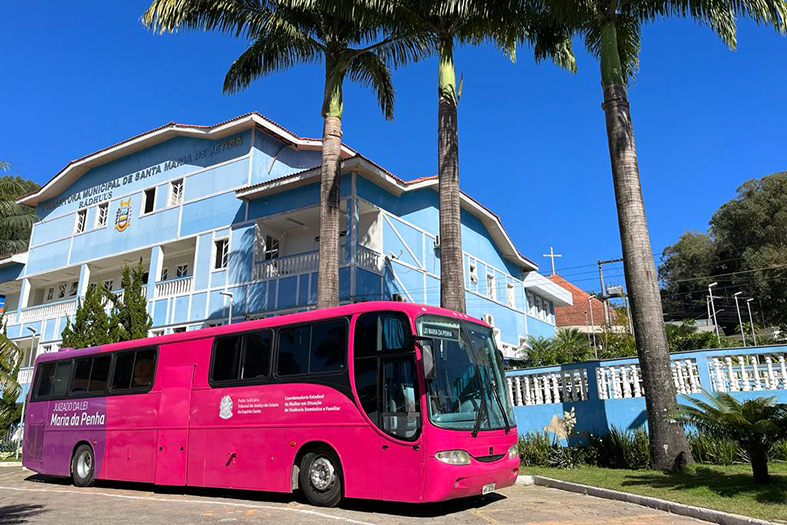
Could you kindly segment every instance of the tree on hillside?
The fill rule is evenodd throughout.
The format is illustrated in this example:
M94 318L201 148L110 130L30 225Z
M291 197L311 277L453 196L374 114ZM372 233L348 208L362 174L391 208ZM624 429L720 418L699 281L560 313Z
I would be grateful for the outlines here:
M682 427L663 417L676 404L676 394L670 371L669 354L662 314L662 305L646 220L633 128L626 86L638 68L642 24L672 17L689 17L712 28L731 47L735 46L736 20L747 15L757 21L784 31L787 5L783 0L744 1L740 2L702 0L689 4L680 1L660 0L623 1L619 0L550 0L552 11L561 22L574 26L591 54L599 59L608 143L624 263L624 270L630 301L639 358L643 376L648 414L651 463L654 468L670 468L691 458L688 443Z
M225 76L224 93L233 93L248 87L254 80L272 73L287 70L298 64L323 62L325 71L322 110L323 125L320 197L320 230L317 308L336 306L339 300L340 171L342 138L343 86L346 77L372 89L386 118L393 119L394 92L389 68L419 58L428 50L422 39L413 37L406 27L390 24L395 19L388 2L376 8L361 0L155 0L141 18L146 26L157 32L175 32L183 29L221 32L246 39L250 45L234 62Z
M17 204L15 199L40 188L39 184L11 175L3 175L0 179L0 258L4 258L16 253L26 251L32 227L35 220L35 209L30 207ZM0 171L7 172L11 165L6 162L0 162Z
M459 177L458 105L462 87L461 81L457 83L454 58L455 46L463 44L476 44L486 41L492 41L513 60L517 43L526 43L534 48L535 59L539 61L550 58L557 64L574 71L575 67L569 35L554 24L542 5L534 3L519 6L513 3L474 0L463 2L444 0L410 0L405 2L408 9L399 11L408 23L414 17L421 32L433 45L438 56L437 86L438 108L438 170L441 307L466 312L462 243L461 238L461 199Z
M718 319L727 331L738 331L738 323L732 293L742 290L744 299L751 297L758 299L753 305L759 314L761 304L769 323L776 325L787 320L787 238L784 234L787 229L787 171L747 181L739 187L737 197L722 205L712 216L708 235L695 232L685 232L677 242L664 251L659 269L666 319L699 318L707 316L707 285L712 282L719 282L714 292L717 309L721 305L731 313ZM760 322L762 317L756 316L755 321Z
M152 320L147 309L147 298L143 290L143 279L144 269L141 259L133 270L125 264L122 269L121 285L123 289L122 297L110 293L114 306L113 315L113 324L114 340L119 341L146 338L152 325Z

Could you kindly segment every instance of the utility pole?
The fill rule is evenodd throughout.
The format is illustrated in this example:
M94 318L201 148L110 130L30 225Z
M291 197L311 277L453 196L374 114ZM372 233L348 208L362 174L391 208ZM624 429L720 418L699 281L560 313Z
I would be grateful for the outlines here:
M554 247L550 246L550 253L548 254L543 254L543 256L551 259L551 263L552 275L556 275L555 264L555 258L559 258L563 256L562 255L554 253L553 248Z
M739 291L733 294L735 301L736 308L737 314L739 321L739 325L743 343L744 348L748 345L746 344L745 331L743 325L738 301L738 297L743 291Z
M751 301L755 300L751 298L750 298L746 300L748 311L754 344L754 346L757 346L756 333L753 322L752 312L751 307Z
M709 297L711 308L713 315L713 319L715 331L717 339L720 344L720 337L716 313L712 292L712 288L718 284L718 282L714 282L708 285Z
M593 313L592 302L592 296L588 296L588 303L590 314L591 331L593 332L592 339L592 345L594 349L595 358L598 359L597 341L595 335L595 326Z

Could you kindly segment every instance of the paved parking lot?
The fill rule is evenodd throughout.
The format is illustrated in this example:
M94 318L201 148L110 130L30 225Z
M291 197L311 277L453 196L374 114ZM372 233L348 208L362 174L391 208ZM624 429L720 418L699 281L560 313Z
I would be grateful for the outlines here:
M478 500L448 502L444 504L423 506L350 500L338 509L322 509L309 506L294 496L252 492L193 489L172 489L135 484L101 482L92 488L79 489L60 479L42 477L18 468L0 468L0 525L45 523L91 525L102 525L107 523L180 525L185 524L251 524L270 523L285 525L309 522L324 524L391 524L425 522L437 524L532 524L549 525L565 524L582 525L620 524L700 524L705 523L626 503L609 501L547 488L516 486Z

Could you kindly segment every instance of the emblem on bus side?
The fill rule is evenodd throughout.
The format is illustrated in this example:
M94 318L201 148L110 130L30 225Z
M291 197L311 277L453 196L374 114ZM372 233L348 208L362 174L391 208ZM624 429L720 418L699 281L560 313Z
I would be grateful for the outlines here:
M225 395L220 402L220 406L219 417L223 419L230 419L233 415L232 411L233 405L232 399L229 395Z

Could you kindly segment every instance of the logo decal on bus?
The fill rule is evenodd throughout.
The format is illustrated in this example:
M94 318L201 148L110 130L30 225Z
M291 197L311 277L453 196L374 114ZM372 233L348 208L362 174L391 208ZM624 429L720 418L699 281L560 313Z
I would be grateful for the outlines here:
M232 410L233 406L233 402L231 397L229 395L225 395L220 402L220 406L219 417L223 419L230 419L233 415Z

